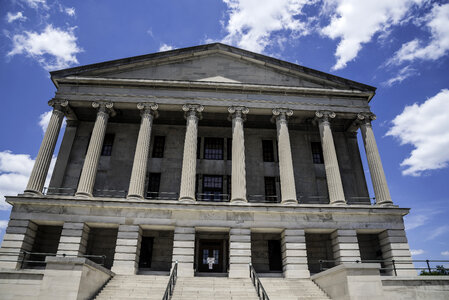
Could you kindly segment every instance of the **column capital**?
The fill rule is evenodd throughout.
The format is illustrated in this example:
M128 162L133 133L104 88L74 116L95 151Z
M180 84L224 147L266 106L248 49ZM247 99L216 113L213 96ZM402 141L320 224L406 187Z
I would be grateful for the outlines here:
M92 107L97 109L97 113L105 113L111 116L115 116L116 113L114 109L113 108L113 104L112 102L100 101L96 101L92 102Z
M188 117L196 117L201 119L202 115L203 114L201 114L205 107L199 104L185 104L182 106L182 110L185 112L185 116L186 120Z
M64 113L66 112L69 106L67 100L59 99L53 99L48 102L49 107L50 106L53 107L54 110L59 112Z
M330 119L334 119L336 116L335 112L329 111L316 111L315 114L315 120L318 120L320 123L323 122L329 123L330 121Z
M146 115L151 115L156 118L158 117L158 111L157 113L158 105L157 103L150 102L146 102L148 103L139 103L137 104L137 108L141 111L141 115L142 117Z
M348 126L347 132L356 132L362 124L366 126L371 126L371 121L376 119L376 115L370 112L362 112L357 114L356 118L349 127Z
M244 120L246 120L246 116L249 112L249 110L247 107L243 106L230 106L229 108L228 106L228 111L230 115L229 114L229 119L231 120L235 118L240 118Z
M273 116L271 120L274 121L287 121L289 117L291 117L293 114L293 110L292 110L288 108L274 108L272 111Z

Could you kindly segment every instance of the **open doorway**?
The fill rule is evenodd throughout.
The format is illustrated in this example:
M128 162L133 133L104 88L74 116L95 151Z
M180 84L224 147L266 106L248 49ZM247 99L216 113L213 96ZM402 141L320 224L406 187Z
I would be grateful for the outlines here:
M209 274L210 275L214 273L219 274L226 274L228 269L228 233L212 233L202 232L196 234L196 248L195 259L197 275L201 276L201 274L205 275Z

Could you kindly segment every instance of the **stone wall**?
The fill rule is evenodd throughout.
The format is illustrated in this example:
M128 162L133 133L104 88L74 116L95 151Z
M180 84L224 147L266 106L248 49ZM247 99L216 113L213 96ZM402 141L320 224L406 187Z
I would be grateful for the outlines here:
M251 261L254 268L258 273L270 272L269 257L268 240L280 240L282 235L275 233L251 233Z
M116 243L118 231L117 228L97 228L95 227L90 229L86 250L86 255L105 255L104 267L111 270L115 253ZM93 259L90 259L97 262L97 259Z
M412 278L405 278L389 276L390 277L382 277L382 283L385 299L406 300L430 299L435 300L449 299L449 280L448 276L423 276Z
M319 260L334 260L332 242L330 234L324 234L306 233L305 235L306 239L307 257L309 268L310 273L314 274L320 272L320 267ZM333 266L333 263L323 263L323 268L329 268Z
M153 245L150 271L170 271L172 263L173 243L174 232L166 230L144 230L142 234L145 237L153 237Z

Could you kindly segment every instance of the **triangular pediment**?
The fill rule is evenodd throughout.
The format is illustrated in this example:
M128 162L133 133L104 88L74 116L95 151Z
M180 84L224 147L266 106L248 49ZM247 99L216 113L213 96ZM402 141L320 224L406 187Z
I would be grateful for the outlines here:
M53 81L70 76L94 78L145 80L165 80L176 81L209 82L232 84L251 84L277 86L336 89L368 91L374 91L375 88L349 80L280 60L222 44L217 43L157 53L69 69L53 72L51 73Z

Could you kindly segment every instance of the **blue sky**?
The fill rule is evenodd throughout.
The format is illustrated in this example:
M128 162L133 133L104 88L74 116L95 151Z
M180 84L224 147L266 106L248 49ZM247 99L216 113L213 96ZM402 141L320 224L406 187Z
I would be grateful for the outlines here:
M449 181L449 4L445 1L407 0L295 0L260 1L256 0L128 1L107 1L1 0L0 5L0 91L2 104L0 126L0 238L7 223L10 207L4 201L3 195L13 195L23 191L41 142L48 117L49 108L46 103L54 96L55 88L50 80L48 71L57 69L219 41L378 87L377 94L371 102L372 111L379 117L373 124L393 200L399 206L412 208L411 214L406 217L408 239L415 258L449 259L448 185Z

